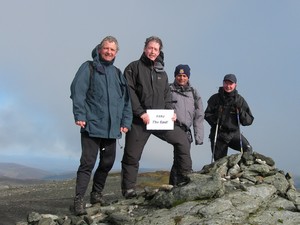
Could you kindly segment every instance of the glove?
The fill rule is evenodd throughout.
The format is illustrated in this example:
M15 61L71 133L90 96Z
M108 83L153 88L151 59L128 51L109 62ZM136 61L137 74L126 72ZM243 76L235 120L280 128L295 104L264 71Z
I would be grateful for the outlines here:
M242 108L238 106L237 107L236 105L235 110L237 113L241 113L242 112Z
M193 141L193 139L192 135L191 130L189 130L185 133L187 133L188 140L189 140L191 144Z

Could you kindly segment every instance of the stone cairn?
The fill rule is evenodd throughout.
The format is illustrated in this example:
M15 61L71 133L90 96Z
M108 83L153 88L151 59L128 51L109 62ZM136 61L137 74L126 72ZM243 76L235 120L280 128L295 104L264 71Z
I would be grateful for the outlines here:
M61 217L54 215L33 212L28 215L27 222L18 222L17 225L139 225L262 225L274 225L278 224L291 225L300 225L300 193L296 190L291 174L275 169L275 163L271 158L255 152L251 154L246 152L242 154L234 154L223 158L211 164L204 166L200 171L189 174L190 182L181 186L163 185L159 188L144 187L144 191L140 192L137 198L131 199L120 199L116 202L105 205L87 205L87 215L79 216L68 215Z

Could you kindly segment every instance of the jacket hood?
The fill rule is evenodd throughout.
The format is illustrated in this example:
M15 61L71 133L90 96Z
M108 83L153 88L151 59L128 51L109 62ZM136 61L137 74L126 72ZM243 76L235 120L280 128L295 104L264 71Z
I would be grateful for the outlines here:
M163 51L160 51L160 53L158 57L156 58L156 62L163 64L161 65L164 66L164 55Z
M91 55L93 59L93 66L98 72L103 73L105 72L104 67L104 66L108 66L113 64L115 60L115 57L112 61L108 62L102 59L98 52L100 47L100 44L98 44L92 51Z
M238 92L235 88L232 92L229 93L223 90L225 89L223 87L219 87L218 93L223 96L234 96L238 94Z
M223 87L219 87L219 89L218 93L223 104L229 105L233 105L236 101L237 95L238 95L238 91L236 89L229 93L224 91Z
M140 60L148 66L154 66L156 64L162 67L164 67L164 54L161 50L160 53L157 57L155 61L150 60L145 54L144 51L142 54L140 58Z

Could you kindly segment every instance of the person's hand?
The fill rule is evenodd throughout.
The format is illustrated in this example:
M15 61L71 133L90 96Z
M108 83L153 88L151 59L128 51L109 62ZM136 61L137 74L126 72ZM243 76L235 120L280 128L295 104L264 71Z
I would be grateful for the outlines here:
M77 121L74 123L82 128L84 128L86 124L86 122L84 121Z
M143 121L144 124L149 124L150 122L150 118L148 114L146 113L142 114L140 117Z
M121 132L126 133L128 132L128 128L125 127L121 127L120 130Z
M173 119L171 120L175 122L177 118L177 117L176 113L174 113L171 119Z
M241 106L237 105L233 106L235 107L235 110L237 113L241 113L242 109Z
M240 112L242 108L242 104L240 102L236 101L235 102L233 105L233 106L235 109L235 111L239 111Z

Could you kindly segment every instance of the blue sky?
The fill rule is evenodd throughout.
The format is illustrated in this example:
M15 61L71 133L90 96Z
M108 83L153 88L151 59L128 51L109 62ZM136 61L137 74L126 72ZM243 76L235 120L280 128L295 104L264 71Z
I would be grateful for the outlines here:
M253 125L246 127L242 127L242 131L257 152L274 158L277 168L299 175L300 167L300 151L297 139L300 133L299 125L300 105L298 89L300 81L299 75L300 37L300 1L294 0L247 0L243 1L235 0L186 0L160 0L146 1L142 0L90 1L67 0L63 1L28 0L24 1L11 0L1 2L0 15L1 39L0 50L0 162L13 162L49 170L76 170L79 164L79 158L81 153L79 128L74 124L70 96L70 84L81 63L91 59L91 51L106 35L114 35L118 40L121 47L114 64L122 70L132 61L138 59L142 52L145 39L153 34L163 39L166 68L171 83L174 78L173 73L176 65L183 63L191 65L191 84L200 92L205 107L210 96L216 93L224 75L228 73L236 74L238 81L238 91L247 101L255 118ZM173 157L171 146L152 136L144 150L140 166L146 168L155 168L170 169ZM205 121L205 145L192 147L193 166L194 170L199 170L211 160L210 144L208 138L209 126ZM123 150L118 148L114 169L119 169ZM120 144L124 146L124 139L120 139Z

